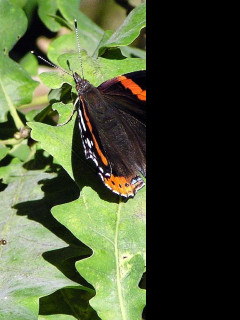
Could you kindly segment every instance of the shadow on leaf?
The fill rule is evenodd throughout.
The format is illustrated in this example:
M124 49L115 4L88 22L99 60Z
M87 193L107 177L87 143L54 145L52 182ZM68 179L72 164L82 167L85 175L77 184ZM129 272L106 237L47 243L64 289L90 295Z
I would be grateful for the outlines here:
M73 316L77 319L86 320L100 320L95 310L91 308L88 302L93 296L94 294L88 291L81 290L81 288L66 288L59 290L52 294L47 296L40 299L40 303L39 314L42 315L55 315L60 314L60 315L64 314Z
M38 222L70 246L58 249L44 252L42 256L48 262L53 265L59 270L68 278L73 281L82 285L75 288L63 288L50 295L40 299L40 314L46 315L57 314L66 314L83 319L99 319L96 313L89 304L89 301L95 294L94 288L78 273L75 267L75 263L80 260L88 257L92 254L92 250L85 245L80 241L65 227L56 220L52 215L50 210L54 206L73 201L79 198L79 189L75 183L61 167L52 163L52 156L45 157L42 152L38 152L37 156L34 160L24 165L25 169L32 170L37 170L45 168L49 166L48 172L57 174L55 178L41 180L37 183L41 185L41 189L44 193L43 199L22 202L15 205L14 207L17 211L17 215L22 216L27 216L28 219ZM74 311L72 305L75 305Z
M79 197L79 191L76 185L68 175L61 169L57 174L56 178L38 181L42 186L42 190L44 193L44 197L39 200L22 202L15 205L14 208L17 209L17 215L26 216L31 220L38 222L69 245L69 247L51 251L44 253L43 256L47 261L54 265L70 279L77 282L81 282L82 278L77 273L75 267L75 262L88 256L92 253L90 249L80 241L65 227L56 220L52 215L50 211L52 207L58 205L75 200ZM71 260L71 267L68 263L68 274L66 271L66 259L67 255Z

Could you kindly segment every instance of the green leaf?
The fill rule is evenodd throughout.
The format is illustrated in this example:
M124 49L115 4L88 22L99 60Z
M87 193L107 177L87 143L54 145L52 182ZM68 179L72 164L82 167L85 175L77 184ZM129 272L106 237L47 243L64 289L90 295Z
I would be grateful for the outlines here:
M99 42L97 47L95 51L94 52L94 57L97 58L98 56L99 50L109 39L113 34L115 32L112 30L106 30L103 35L100 41Z
M61 24L56 21L53 16L55 15L58 9L58 1L56 0L38 0L38 14L43 23L47 26L47 28L51 30L52 32L56 32L61 28Z
M21 143L14 146L13 147L9 153L11 156L17 158L22 161L26 161L27 160L30 153L30 149L28 145L27 144L27 140L23 140Z
M59 315L58 313L57 318L59 320L75 320L77 319L73 316L61 314ZM40 315L38 318L38 320L56 320L56 315ZM58 300L57 303L59 303Z
M96 290L96 296L91 300L91 304L98 313L102 320L123 320L140 319L145 300L145 292L137 286L144 271L145 243L145 188L139 191L135 198L119 204L119 198L108 190L99 178L95 171L84 157L79 129L74 117L69 123L61 127L50 126L45 124L31 122L27 124L32 128L31 137L35 140L40 142L42 148L52 155L78 185L81 191L80 199L65 205L54 207L53 212L54 216L82 241L92 249L94 254L89 258L77 263L77 267L80 273ZM136 58L128 58L120 60L113 60L102 58L94 59L88 56L86 52L82 51L84 75L95 87L107 79L129 72L145 69L145 60ZM58 88L64 83L69 83L75 89L75 84L72 76L55 72L41 74L41 80L50 87L54 89ZM68 70L67 60L72 70L82 74L78 54L65 53L58 58L59 64L63 69ZM52 107L57 110L60 115L60 124L68 119L72 110L72 104L55 103ZM68 222L63 217L63 211Z
M20 61L20 65L32 76L36 76L38 72L38 61L35 55L31 53L27 53Z
M34 122L29 122L27 123L30 128L32 128L31 137L35 140L41 142L41 147L54 157L60 163L70 176L72 179L73 177L72 166L71 161L72 147L72 143L73 127L74 121L70 121L67 125L60 127L50 126L45 124ZM72 104L64 105L69 112L69 117L72 109Z
M56 249L60 250L72 250L66 247L66 242L60 239L60 237L66 238L67 231L53 220L48 208L57 203L55 199L62 198L63 201L69 201L67 195L69 192L67 188L59 193L54 188L49 194L49 188L54 179L58 179L55 173L46 173L41 170L26 170L18 160L14 159L10 165L0 168L0 175L7 186L1 193L0 202L0 236L7 240L7 245L0 247L0 309L1 319L8 320L37 320L39 307L38 302L40 297L50 294L63 287L70 286L80 286L76 282L69 279L60 272L60 264L57 269L53 264L49 263L50 258ZM57 184L63 188L68 184L65 177L65 183L58 181ZM82 255L79 249L77 256ZM58 238L54 233L61 235ZM73 188L71 192L75 192Z
M34 12L37 5L38 0L27 0L25 5L24 7L24 11L25 13L28 18L29 23L31 22L33 17L34 17ZM15 0L13 1L17 1L19 0Z
M118 203L118 197L111 193L103 184L94 171L88 166L81 149L80 133L78 126L73 121L62 127L53 127L38 123L27 123L32 129L31 138L41 142L41 147L53 156L79 185L81 192L80 199L65 205L54 207L52 211L55 218L64 225L78 238L93 250L94 256L78 263L77 268L82 276L96 289L97 294L91 301L91 305L98 313L102 320L139 319L144 305L144 291L139 289L138 284L144 271L145 243L145 188L141 189L133 199L129 199L126 203ZM65 105L57 102L53 107L57 109L61 116L59 121L65 120L71 114L72 104ZM83 186L91 185L91 189ZM97 190L99 195L93 190Z
M52 41L48 48L48 57L54 64L58 64L58 58L61 54L68 53L77 53L78 51L77 43L76 38L75 32L74 32L70 34L66 34L60 37L59 37ZM97 47L97 42L90 37L86 33L81 30L80 32L79 30L79 39L81 47L85 49L87 51L88 55L92 56L95 51Z
M61 88L64 83L68 83L72 85L73 84L72 77L68 75L61 73L61 71L59 72L55 71L57 72L45 72L41 73L39 77L40 77L41 81L47 86L52 89L56 89Z
M22 9L15 5L11 4L6 0L0 0L0 19L1 23L0 34L0 53L8 54L8 53L13 47L18 40L22 37L25 32L27 28L27 19Z
M58 0L58 4L59 10L60 10L62 15L66 18L65 16L67 16L72 13L78 11L79 11L80 5L82 1L83 0L74 0L68 1L62 0ZM70 22L73 22L74 18L73 20Z
M71 103L65 104L60 102L58 103L54 103L52 107L52 109L57 111L59 115L59 123L62 123L68 120L70 116L71 112L73 108L73 104ZM72 127L71 129L73 129Z
M143 3L140 5L132 10L123 23L110 38L106 41L104 45L102 43L102 45L99 51L99 55L102 55L106 49L107 48L119 46L125 46L131 44L137 37L140 33L141 29L146 26L146 5L147 4Z
M51 31L57 31L60 29L61 25L55 17L58 10L59 10L61 14L72 27L72 30L74 30L74 19L78 19L79 35L84 38L89 40L96 47L103 34L103 30L99 27L85 15L79 10L81 0L73 0L69 1L61 0L38 0L39 6L39 15L42 20Z
M0 122L3 122L7 120L7 112L9 111L13 113L16 112L14 107L31 102L34 89L38 86L38 82L32 80L28 73L21 66L4 55L0 54Z
M80 46L87 52L89 56L94 56L96 59L98 52L99 48L103 47L106 43L111 37L115 31L109 30L105 31L105 32L91 22L89 20L83 13L79 12L78 7L76 4L79 1L76 1L75 6L76 8L75 15L81 15L78 25L78 29ZM48 48L48 57L53 63L57 64L58 58L61 54L66 53L74 53L78 52L78 50L75 32L64 35L55 39L51 43ZM74 30L73 23L73 8L67 4L70 4L64 1L60 1L60 7L61 11L72 25L72 29ZM145 59L146 55L145 51L132 47L124 46L122 49L123 54L127 57L129 57L132 55ZM131 43L134 39L129 42Z
M90 258L79 261L76 265L78 271L87 281L93 285L96 291L96 296L89 302L103 320L124 320L141 319L141 315L145 302L145 291L140 289L138 285L144 271L145 249L145 189L140 190L134 199L130 199L127 203L112 203L101 200L98 196L92 189L86 187L82 190L80 199L70 203L54 207L52 210L54 217L63 224L79 239L93 250L93 254Z
M82 50L81 53L83 65L84 75L86 79L91 82L94 86L98 86L103 82L107 80L116 76L135 71L140 70L144 70L146 67L146 62L144 59L136 58L127 58L120 60L113 60L102 58L95 59L88 56L84 50ZM53 89L61 87L63 83L68 83L75 88L75 83L72 76L64 74L60 74L56 72L45 72L40 75L40 77L43 83ZM81 74L81 67L79 58L78 54L64 54L60 56L58 60L60 66L66 70L68 70L67 61L69 61L70 65L74 72Z
M58 0L58 3L59 9L63 17L73 26L72 30L74 30L74 20L77 19L78 24L78 28L79 34L81 33L86 37L88 37L89 41L94 42L96 43L96 47L104 32L97 24L96 24L89 18L79 10L80 4L81 1L77 0L68 1L62 0Z
M28 0L8 0L9 2L21 8L23 8L26 4Z
M78 31L80 46L86 50L91 57L96 50L101 40L104 35L104 31L91 20L83 13L79 9L81 0L74 0L69 2L62 0L58 0L59 9L61 13L66 20L72 27L73 33L65 35L53 41L49 47L48 56L55 64L57 62L57 58L60 54L64 53L73 52L78 52L78 50L75 32L74 25L74 20L77 19L78 25Z
M48 106L44 108L39 110L40 109L35 109L27 112L26 116L26 120L29 121L43 121L46 116L48 115L51 110L51 106Z
M58 64L58 57L62 54L64 53L77 52L77 48L76 37L74 33L70 33L72 34L66 34L61 36L57 38L51 42L48 48L48 57L54 64Z
M1 160L8 154L9 150L10 149L6 147L1 145L0 143L0 160Z
M133 56L138 57L144 59L146 59L146 51L135 47L127 46L125 47L121 47L121 51L123 55L127 57L131 57Z

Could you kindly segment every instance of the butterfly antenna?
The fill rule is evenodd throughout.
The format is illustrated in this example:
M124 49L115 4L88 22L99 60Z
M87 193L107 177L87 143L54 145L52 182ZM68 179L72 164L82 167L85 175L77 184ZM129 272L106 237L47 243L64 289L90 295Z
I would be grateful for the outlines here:
M51 66L62 71L67 74L71 76L73 75L71 74L65 70L58 66L51 63L42 57L38 55L37 56L37 57L45 62ZM35 54L34 51L31 51L32 54Z
M83 69L82 60L80 46L80 44L78 32L77 20L75 18L74 23L75 27L76 39L77 37L78 52L80 61L81 67L82 78L84 79Z

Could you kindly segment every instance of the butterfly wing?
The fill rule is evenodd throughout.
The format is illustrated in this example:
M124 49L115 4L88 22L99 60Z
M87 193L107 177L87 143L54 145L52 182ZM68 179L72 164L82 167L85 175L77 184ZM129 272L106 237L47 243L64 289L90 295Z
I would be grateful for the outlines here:
M132 73L106 81L97 88L92 87L92 89L80 96L81 103L78 109L79 124L81 132L86 158L91 158L98 169L99 174L106 186L116 193L126 197L133 196L144 184L139 172L146 176L146 145L145 114L146 110L144 97L146 98L143 79L145 74L141 71Z
M91 111L91 101L94 97L94 94L90 94L90 96L88 94L88 100L84 99L84 96L80 96L80 99L77 110L78 112L78 122L81 134L82 141L85 155L86 159L91 159L94 163L98 169L99 173L104 174L108 177L110 177L112 170L109 162L104 153L103 146L100 139L96 125L96 122L89 111L89 108ZM91 98L89 102L89 97Z
M116 98L121 99L121 101L125 101L127 105L123 106L123 111L133 116L142 122L146 123L146 70L139 71L130 73L116 77L105 82L98 86L98 90L103 93Z

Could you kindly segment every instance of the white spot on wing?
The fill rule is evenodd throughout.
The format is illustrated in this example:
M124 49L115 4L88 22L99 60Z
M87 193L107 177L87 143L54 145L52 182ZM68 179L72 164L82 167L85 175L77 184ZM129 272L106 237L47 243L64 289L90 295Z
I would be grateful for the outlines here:
M91 144L89 139L87 137L86 142L88 144L89 148L91 148Z
M86 132L86 128L82 114L81 110L79 108L78 110L79 114L82 127L85 132Z

